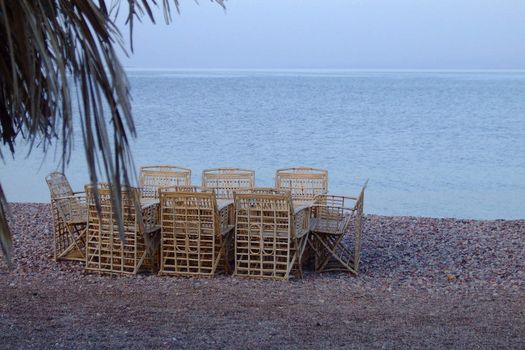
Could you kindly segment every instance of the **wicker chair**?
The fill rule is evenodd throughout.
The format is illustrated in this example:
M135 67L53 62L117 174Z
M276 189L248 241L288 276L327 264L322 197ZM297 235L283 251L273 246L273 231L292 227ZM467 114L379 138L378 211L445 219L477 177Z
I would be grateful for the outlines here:
M310 243L315 253L315 268L317 272L332 271L348 271L356 275L358 274L361 249L361 243L364 199L364 195L368 180L367 180L362 188L358 197L350 197L330 195L321 195L317 197L311 211L310 226L311 233L310 238ZM350 248L353 246L353 250L345 245L344 238L349 235ZM347 203L351 201L354 205L350 208ZM350 235L353 231L353 240Z
M240 169L236 168L215 168L213 169L207 169L202 172L202 186L206 188L214 188L217 199L233 199L233 192L236 190L246 188L251 188L255 186L255 172L251 170Z
M163 187L178 186L187 186L191 185L191 169L174 166L145 166L140 168L140 178L139 178L141 190L141 197L144 199L159 199L158 189Z
M278 191L270 189L256 190L251 193L247 190L235 194L236 221L235 236L235 276L280 280L287 280L292 272L302 278L302 272L301 261L308 235L308 230L296 230L301 225L296 225L296 219L290 194L288 191Z
M87 209L85 203L85 198L82 192L74 192L64 174L59 172L54 172L46 176L46 181L49 187L51 200L53 218L54 236L54 260L76 260L85 261L85 234L87 222Z
M201 276L211 277L221 268L229 274L228 253L227 249L231 240L231 234L234 227L228 224L227 216L218 210L216 197L213 190L196 187L175 187L160 189L161 216L160 275Z
M97 210L95 195L95 188L90 185L85 186L88 206L88 223L86 247L86 262L85 271L110 274L135 275L142 267L152 269L156 264L156 253L158 242L158 233L160 233L160 227L154 224L148 214L152 212L150 207L144 208L139 213L140 189L131 187L122 187L121 198L121 210L124 227L124 240L120 238L117 222L115 218L113 204L111 199L112 193L108 184L102 183L97 185L100 206Z
M300 168L279 169L276 173L276 182L275 187L278 189L290 190L294 203L308 202L312 202L316 195L326 194L328 190L328 173L326 170L311 168L300 167Z

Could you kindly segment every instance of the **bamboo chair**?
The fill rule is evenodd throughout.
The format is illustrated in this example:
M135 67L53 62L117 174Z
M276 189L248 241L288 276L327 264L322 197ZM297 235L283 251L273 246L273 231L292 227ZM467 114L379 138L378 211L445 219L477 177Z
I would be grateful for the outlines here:
M298 168L281 169L276 171L276 182L275 186L277 189L290 190L294 204L311 203L317 195L328 193L328 171L321 169L300 167Z
M230 212L232 212L233 202L229 205L218 209L220 218L220 225L221 231L227 229L230 224L231 226L233 221L231 218ZM175 186L171 187L162 188L161 190L167 189L168 191L183 192L211 192L216 193L214 189L196 186ZM216 202L218 200L215 193L215 195Z
M191 169L174 166L143 166L140 170L140 177L139 177L142 199L159 199L158 189L163 187L180 186L191 186Z
M121 209L124 227L124 239L121 240L111 198L112 193L108 183L99 183L96 189L98 193L100 207L97 208L94 186L89 185L85 186L88 206L88 222L86 252L86 262L85 271L108 274L131 275L137 274L141 268L151 268L155 266L156 240L160 231L160 226L154 224L147 215L152 212L150 207L140 209L140 189L131 187L122 187L121 197L122 205Z
M228 206L228 210L223 210L221 213L227 217L229 225L234 225L235 215L233 203L234 192L243 189L255 187L255 172L256 171L236 168L214 168L210 169L205 169L202 173L202 187L206 188L210 188L214 190L217 199L222 200L232 200L232 205Z
M160 275L198 276L205 277L211 277L217 272L220 266L227 274L230 270L227 259L228 253L227 249L231 240L231 236L234 226L228 224L227 216L220 212L217 207L217 201L213 190L196 187L175 187L160 189L161 215Z
M235 276L280 280L287 280L292 272L302 278L302 256L307 242L308 230L297 230L296 219L290 194L288 191L279 191L270 189L252 191L244 190L240 193L235 193L236 222L235 235Z
M50 191L54 232L54 260L72 260L85 261L85 234L87 222L87 210L85 202L85 197L82 192L74 192L64 174L59 172L54 172L45 177Z
M359 265L361 250L361 243L364 199L364 195L368 180L367 180L362 188L358 197L350 197L331 195L321 195L317 197L311 211L310 226L311 235L310 242L315 254L315 268L317 272L336 271L348 271L355 275L359 273ZM347 235L350 239L351 247L353 243L353 250L345 245L344 239ZM354 205L350 208L347 203L351 201ZM353 232L353 240L349 233Z
M202 187L208 188L212 188L215 190L216 198L221 199L234 199L234 191L239 189L255 187L255 172L256 171L236 168L215 168L211 169L207 169L202 172Z

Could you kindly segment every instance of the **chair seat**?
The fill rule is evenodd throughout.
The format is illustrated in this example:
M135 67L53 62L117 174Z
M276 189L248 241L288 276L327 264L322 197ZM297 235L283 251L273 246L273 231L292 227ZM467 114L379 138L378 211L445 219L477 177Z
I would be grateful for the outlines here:
M310 231L318 233L336 235L340 235L344 234L344 230L345 224L348 218L344 218L340 219L326 219L310 218Z

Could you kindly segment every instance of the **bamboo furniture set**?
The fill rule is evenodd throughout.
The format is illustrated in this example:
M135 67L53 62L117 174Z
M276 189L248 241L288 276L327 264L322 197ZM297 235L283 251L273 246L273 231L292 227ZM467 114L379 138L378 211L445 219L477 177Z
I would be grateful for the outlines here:
M240 277L286 280L292 275L302 277L304 263L311 263L317 272L334 271L346 271L357 275L359 270L365 184L357 197L328 195L328 174L326 170L310 168L278 169L274 188L258 188L255 184L255 171L233 168L206 169L202 172L202 186L191 186L191 169L173 166L149 166L141 168L139 177L140 187L123 187L120 192L121 207L116 210L111 189L107 183L85 186L85 193L75 193L62 173L51 173L46 178L50 190L54 229L54 260L84 260L86 272L133 275L142 270L156 271L160 275L199 276L212 276L219 272L230 273ZM119 234L117 215L122 217L124 237Z

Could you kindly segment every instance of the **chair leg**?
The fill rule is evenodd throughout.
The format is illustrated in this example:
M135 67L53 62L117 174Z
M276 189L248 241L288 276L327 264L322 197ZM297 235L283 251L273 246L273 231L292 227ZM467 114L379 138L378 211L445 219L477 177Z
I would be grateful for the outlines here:
M230 274L231 272L231 268L230 268L228 256L229 256L229 249L231 238L231 234L228 234L222 242L222 245L220 253L220 257L222 257L223 263L223 268L226 274Z
M303 278L303 261L305 251L309 244L309 233L305 234L305 235L298 239L298 248L296 252L297 256L297 260L299 275L300 278Z
M85 261L85 253L86 241L85 243L87 227L85 224L65 224L67 234L72 242L66 249L56 255L56 260L70 260Z
M219 265L222 265L224 270L228 275L229 271L229 268L227 262L227 258L225 258L225 248L224 243L225 245L224 239L220 246L219 252L215 258L211 271L211 275L214 275Z
M77 235L77 237L74 242L75 245L80 253L85 257L86 235L87 237L87 226L86 224L82 224L80 225L74 225L74 230Z
M145 250L142 255L139 261L135 267L135 268L132 274L134 275L138 273L140 269L140 268L144 262L145 259L147 254L147 251Z
M231 274L231 268L230 268L226 253L224 252L222 252L221 255L223 259L223 269L226 275L227 273L227 275Z
M335 259L339 263L342 270L346 270L356 275L358 274L354 267L350 265L351 259L348 261L343 260L341 257L342 254L338 254L337 250L338 248L342 250L350 256L349 253L350 253L342 244L343 235L341 235L336 238L332 240L326 236L320 234L316 234L317 240L324 248L329 254L326 255L320 263L317 270L319 272L329 271L335 269L328 269L327 266L331 258Z
M324 248L325 251L329 253L325 255L319 265L319 272L320 272L324 271L329 262L331 258L335 258L336 256L335 246L334 242L330 242L330 241L329 237L320 235L319 237L319 241Z
M314 268L316 272L320 272L321 268L325 261L325 260L329 259L330 255L321 243L322 238L317 232L312 232L310 237L311 237L308 243L314 254Z

